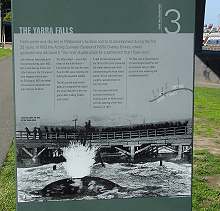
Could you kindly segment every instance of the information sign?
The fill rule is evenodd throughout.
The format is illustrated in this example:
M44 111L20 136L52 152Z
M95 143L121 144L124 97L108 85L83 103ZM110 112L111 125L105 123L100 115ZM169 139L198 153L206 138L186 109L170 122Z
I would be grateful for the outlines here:
M17 211L70 210L83 211L87 210L100 211L106 210L131 211L135 210L182 211L191 210L192 135L193 94L194 31L195 1L189 0L81 0L22 0L14 2L14 68L15 90L17 169Z

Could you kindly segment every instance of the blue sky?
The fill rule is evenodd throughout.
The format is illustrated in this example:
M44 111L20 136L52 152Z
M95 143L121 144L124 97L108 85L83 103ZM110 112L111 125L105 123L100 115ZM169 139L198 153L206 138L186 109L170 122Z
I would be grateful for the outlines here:
M218 18L218 16L220 13L220 0L206 0L206 5L205 22L206 24L213 23L215 25L220 25L220 18Z

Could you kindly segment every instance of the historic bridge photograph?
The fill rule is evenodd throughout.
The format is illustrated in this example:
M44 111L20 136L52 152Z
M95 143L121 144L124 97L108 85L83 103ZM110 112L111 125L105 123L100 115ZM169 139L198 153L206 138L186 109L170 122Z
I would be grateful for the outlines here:
M78 200L85 199L100 199L146 197L169 196L186 196L191 194L191 166L192 144L192 125L191 120L185 120L136 124L121 126L93 126L92 121L88 120L82 125L77 125L77 119L75 119L75 125L59 126L43 125L39 127L29 128L27 127L22 130L16 131L18 179L18 185L19 201L33 201L38 200L42 201L53 200L74 199Z

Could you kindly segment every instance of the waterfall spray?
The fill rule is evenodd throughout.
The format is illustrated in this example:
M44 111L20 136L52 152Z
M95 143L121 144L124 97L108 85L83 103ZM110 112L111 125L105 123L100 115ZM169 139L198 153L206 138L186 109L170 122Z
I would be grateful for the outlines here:
M81 145L83 144L77 143L79 144L73 144L68 147L64 149L63 154L66 159L66 162L64 163L64 167L67 172L68 175L73 178L80 178L86 176L87 176L90 174L91 168L95 162L95 157L97 149L96 147L90 147Z

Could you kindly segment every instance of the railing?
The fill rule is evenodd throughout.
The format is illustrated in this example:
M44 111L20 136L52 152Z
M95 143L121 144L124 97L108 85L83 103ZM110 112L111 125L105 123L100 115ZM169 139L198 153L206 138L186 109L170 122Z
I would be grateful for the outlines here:
M43 132L42 134L32 132L20 131L16 131L16 139L19 140L51 140L78 140L76 141L83 140L107 140L128 139L132 139L150 137L176 136L181 135L191 135L192 131L189 127L185 126L182 126L178 127L171 127L167 128L149 129L143 130L127 131L105 132L85 132L87 131L81 132L65 133L59 132L61 133L49 132L47 133Z
M217 51L220 51L220 45L205 45L207 46L203 46L203 50Z

